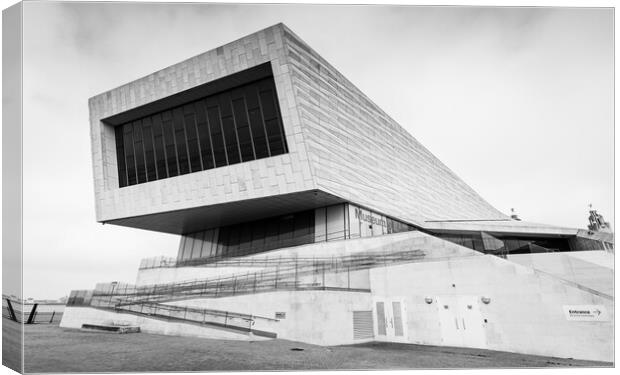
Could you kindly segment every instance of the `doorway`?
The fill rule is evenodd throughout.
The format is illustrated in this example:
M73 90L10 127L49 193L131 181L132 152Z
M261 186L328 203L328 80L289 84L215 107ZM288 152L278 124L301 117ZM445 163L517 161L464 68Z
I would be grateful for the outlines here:
M376 322L376 338L380 341L386 341L407 342L407 329L406 308L403 297L378 297L373 300L374 304L374 318Z
M441 330L441 334L443 345L460 347L487 348L486 333L483 316L480 310L479 298L476 296L466 296L445 296L437 297L436 300Z

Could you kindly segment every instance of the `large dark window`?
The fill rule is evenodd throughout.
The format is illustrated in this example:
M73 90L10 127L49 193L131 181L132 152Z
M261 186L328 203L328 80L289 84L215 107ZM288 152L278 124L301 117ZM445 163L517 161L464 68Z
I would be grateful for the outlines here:
M192 234L184 235L185 241L181 243L178 256L178 261L194 261L199 258L226 257L244 256L275 249L312 243L314 242L315 217L314 210L309 210L292 214L222 227ZM201 251L190 252L190 247L194 250L197 246L201 247ZM192 238L193 242L188 242L187 238ZM213 233L220 233L214 236ZM201 241L197 239L205 238ZM200 241L197 245L196 241Z
M128 124L122 127L122 133L120 129L116 130L117 135L120 133L123 140L124 148L124 152L126 163L126 169L127 177L126 181L127 185L132 185L137 183L136 171L136 167L134 157L133 130L132 124ZM123 180L119 179L119 183L125 182ZM121 173L120 164L119 165L119 174Z
M167 111L161 114L162 118L162 125L164 132L165 146L165 150L167 158L168 176L163 176L159 178L173 177L178 175L178 167L176 155L176 148L174 140L174 131L171 112Z
M123 133L117 130L115 135L116 141L117 159L118 165L118 177L120 186L127 186L127 174L125 156L123 138Z
M503 257L513 254L522 254L546 252L563 252L571 250L567 238L545 238L493 236L484 232L472 232L470 233L439 233L434 235L443 239L474 250Z
M161 118L160 116L152 116L153 132L153 137L155 150L155 154L157 175L157 179L164 178L168 175L166 161L165 146L162 127Z
M288 153L273 77L268 77L162 111L116 126L116 136L119 182L120 187L127 186L238 163ZM296 231L296 227L289 230Z
M142 123L143 131L144 153L145 153L147 181L152 181L157 179L156 168L156 164L154 150L154 146L152 130L152 126L151 119L147 117Z

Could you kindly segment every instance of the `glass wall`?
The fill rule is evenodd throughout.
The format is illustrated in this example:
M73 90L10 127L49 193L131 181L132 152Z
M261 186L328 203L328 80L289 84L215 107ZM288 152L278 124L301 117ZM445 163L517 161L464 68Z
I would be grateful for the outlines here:
M576 236L569 239L569 243L572 250L604 250L613 251L614 247L613 243L599 240L598 239L588 238L580 236Z
M212 229L182 236L177 259L185 264L194 262L195 260L243 256L276 249L319 242L350 239L414 230L412 226L406 224L368 210L349 204L338 204L332 206L249 222Z
M498 237L484 232L471 232L467 233L440 233L434 234L435 236L468 248L485 253L503 256L514 254L549 252L562 252L571 250L568 239L564 238L547 238L527 237L505 236Z
M369 210L348 203L346 204L340 204L315 210L315 242L368 237L414 230L414 227Z
M356 238L373 236L410 231L416 229L412 226L407 224L377 213L351 204L347 204L349 224L349 238Z
M260 80L130 122L117 126L115 132L119 180L119 187L123 187L185 174L288 153L273 77Z
M306 244L314 242L314 210L310 210L287 215L217 228L182 236L177 259L181 261L200 259L242 256L275 249Z

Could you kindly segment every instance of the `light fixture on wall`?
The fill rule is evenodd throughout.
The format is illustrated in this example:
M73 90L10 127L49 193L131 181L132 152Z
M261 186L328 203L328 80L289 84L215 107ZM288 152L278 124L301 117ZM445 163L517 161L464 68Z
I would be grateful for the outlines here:
M488 297L483 297L485 296L481 297L481 301L485 304L489 304L491 301L492 300Z
M427 304L431 304L433 302L433 298L431 297L427 297L426 296L425 301Z

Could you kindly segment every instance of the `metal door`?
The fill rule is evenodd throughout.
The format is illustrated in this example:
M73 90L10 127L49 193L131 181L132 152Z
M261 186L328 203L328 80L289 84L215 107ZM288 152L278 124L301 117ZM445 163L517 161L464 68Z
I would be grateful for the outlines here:
M486 337L486 333L482 315L479 308L478 296L442 296L436 298L442 341L443 345L450 346L464 347L487 348Z
M392 301L392 315L394 327L394 337L403 337L404 335L403 319L402 312L402 303L399 301Z
M387 334L387 322L385 314L385 305L383 301L376 301L375 306L376 304L376 312L378 336L386 336Z
M435 299L437 307L442 341L443 345L450 346L461 347L464 345L462 332L462 324L459 323L457 311L458 305L455 296L442 296Z
M381 298L375 298L375 320L377 324L377 339L381 341L392 341L405 342L407 339L407 331L406 310L403 298Z
M468 347L481 348L487 348L486 333L484 323L484 319L480 310L479 298L475 296L459 296L458 301L461 321L463 329L462 330L464 345Z

